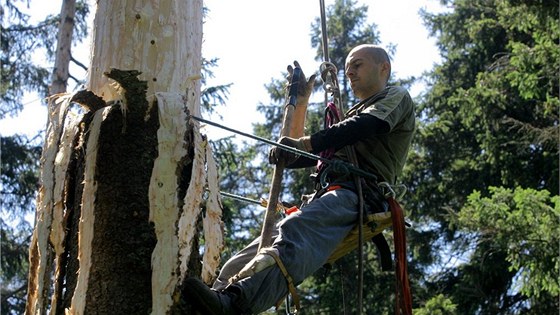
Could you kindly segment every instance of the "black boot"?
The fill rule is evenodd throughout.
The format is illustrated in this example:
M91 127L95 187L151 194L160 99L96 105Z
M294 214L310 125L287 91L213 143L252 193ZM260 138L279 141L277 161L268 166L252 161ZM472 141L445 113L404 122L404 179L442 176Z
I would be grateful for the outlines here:
M183 297L187 302L192 304L194 308L202 314L209 315L236 315L241 313L235 309L233 302L237 297L234 293L228 292L221 292L210 289L207 285L200 280L195 278L187 278L183 284Z

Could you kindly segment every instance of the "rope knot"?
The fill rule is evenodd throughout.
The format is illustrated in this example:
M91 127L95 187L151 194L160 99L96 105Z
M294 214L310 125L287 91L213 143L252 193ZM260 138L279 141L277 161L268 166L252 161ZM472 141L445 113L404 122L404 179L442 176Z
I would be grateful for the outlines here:
M349 164L341 160L331 160L327 165L323 171L321 172L320 179L320 183L322 188L326 188L329 184L328 180L327 182L327 177L330 172L334 172L338 174L345 175L347 175L351 173L351 171L349 167Z

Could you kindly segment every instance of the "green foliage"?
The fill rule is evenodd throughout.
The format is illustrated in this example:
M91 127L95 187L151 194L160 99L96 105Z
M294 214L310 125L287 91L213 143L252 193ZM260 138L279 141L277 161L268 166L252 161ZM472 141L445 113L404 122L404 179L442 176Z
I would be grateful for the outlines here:
M460 228L476 235L477 242L492 242L505 249L506 261L510 263L509 271L517 273L517 289L523 294L531 298L538 298L542 295L560 296L559 272L560 262L558 255L558 245L560 241L560 196L551 197L549 192L545 190L525 189L518 187L514 189L509 189L501 187L489 187L490 197L483 197L479 191L474 191L469 197L467 202L458 217L458 224Z
M435 296L426 302L424 307L419 309L415 309L413 313L417 315L454 315L458 314L456 309L458 308L453 304L451 300L440 294Z
M210 114L215 113L216 108L221 105L225 105L229 92L228 90L232 83L227 84L223 85L213 86L208 86L207 82L209 78L214 78L213 68L218 66L218 58L213 58L209 60L203 58L202 63L202 79L201 81L203 88L201 92L201 109L205 112Z
M416 227L410 234L409 245L414 256L412 264L427 272L421 299L425 301L442 294L455 305L457 314L526 314L551 313L558 308L558 223L557 196L550 197L548 192L558 193L559 99L558 71L560 67L558 1L538 1L458 0L445 2L452 10L437 14L423 13L426 24L437 39L443 61L427 75L428 90L419 103L420 122L403 179L411 192L407 204Z
M0 177L2 184L2 212L7 214L12 217L24 215L32 209L35 193L38 186L39 178L38 170L41 151L40 147L31 143L23 136L16 135L11 137L1 137L1 165L2 171Z
M0 221L1 245L1 271L0 278L2 282L2 287L0 293L1 298L0 313L5 314L24 314L26 300L27 290L28 251L30 238L32 231L32 227L24 221L19 224L17 228L12 227L4 220Z
M31 23L31 16L23 11L23 2L29 5L29 1L15 1L5 0L6 15L2 14L2 23L0 27L0 45L2 49L0 85L0 97L2 101L0 108L0 120L9 115L15 115L24 108L20 101L25 92L36 93L42 98L48 97L48 87L50 82L51 70L46 64L38 64L35 60L43 55L49 64L54 61L55 51L58 29L59 15L49 15L43 20L36 23ZM87 35L87 29L86 18L89 13L89 7L86 2L77 0L73 42L76 43L81 42Z

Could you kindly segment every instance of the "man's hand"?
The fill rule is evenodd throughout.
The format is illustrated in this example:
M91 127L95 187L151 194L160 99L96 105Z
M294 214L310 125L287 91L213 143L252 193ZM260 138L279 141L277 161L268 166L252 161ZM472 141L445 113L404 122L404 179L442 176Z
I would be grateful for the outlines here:
M276 164L282 159L285 163L285 165L289 165L295 162L300 156L300 155L296 153L290 152L279 147L273 147L269 152L269 164ZM310 138L309 136L305 136L296 139L288 137L281 137L278 143L295 148L296 149L307 152L311 152L312 148Z
M301 74L297 83L298 85L297 105L304 104L308 104L308 100L313 90L316 74L311 75L307 80L302 70ZM288 82L290 82L295 68L288 64L287 71L288 69ZM297 61L294 61L294 66L301 68L301 67ZM295 82L291 84L295 84ZM288 88L289 90L289 85Z

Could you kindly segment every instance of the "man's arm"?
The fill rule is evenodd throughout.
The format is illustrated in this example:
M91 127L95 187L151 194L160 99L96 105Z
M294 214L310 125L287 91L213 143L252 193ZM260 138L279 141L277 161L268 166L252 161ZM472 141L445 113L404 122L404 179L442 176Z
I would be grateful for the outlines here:
M292 138L284 137L280 139L280 143L305 151L313 153L318 153L324 150L331 148L338 150L347 145L351 145L361 140L376 135L385 134L390 131L390 127L387 122L369 114L360 114L346 119L334 125L329 128L318 132L308 137ZM298 157L290 153L286 153L289 161L287 168L301 168L314 166L317 162L313 159L302 156ZM277 160L276 150L282 150L274 147L269 154L269 159L270 163L275 164Z
M329 148L333 148L338 150L345 146L354 144L358 141L377 135L385 134L390 131L390 126L387 122L369 114L360 114L346 119L328 128L311 135L310 140L313 154Z

